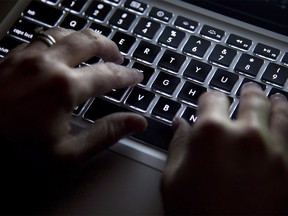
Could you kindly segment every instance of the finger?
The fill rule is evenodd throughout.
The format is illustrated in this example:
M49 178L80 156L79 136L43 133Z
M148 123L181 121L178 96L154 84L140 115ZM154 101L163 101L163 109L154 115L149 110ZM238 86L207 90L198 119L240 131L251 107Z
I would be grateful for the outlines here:
M258 127L264 127L264 126L268 127L269 118L270 114L270 105L271 107L270 101L266 98L265 94L261 88L256 84L252 83L246 83L242 88L241 90L240 99L239 109L238 110L237 121L245 124L252 125Z
M115 113L98 120L93 126L85 130L78 135L69 138L56 147L55 151L57 155L71 161L76 163L85 160L110 146L115 143L120 139L124 137L133 133L143 131L147 127L147 123L144 117L136 114L130 113Z
M142 73L135 69L126 67L112 63L103 63L81 68L73 70L74 85L75 97L79 102L92 96L98 96L104 93L110 92L113 89L118 89L126 87L133 86L142 81L143 77Z
M119 51L118 47L114 42L102 35L96 32L91 29L87 28L71 34L61 40L47 50L48 54L54 59L62 62L72 67L81 63L82 62L87 60L94 56L101 57L104 61L108 61L118 63L123 63L123 58Z
M44 32L47 34L52 36L56 41L56 43L62 39L63 38L69 35L75 31L72 30L59 27L55 27L55 28L50 29ZM32 40L25 50L36 50L34 51L44 50L49 48L47 44L46 44L42 41L38 39L33 38Z

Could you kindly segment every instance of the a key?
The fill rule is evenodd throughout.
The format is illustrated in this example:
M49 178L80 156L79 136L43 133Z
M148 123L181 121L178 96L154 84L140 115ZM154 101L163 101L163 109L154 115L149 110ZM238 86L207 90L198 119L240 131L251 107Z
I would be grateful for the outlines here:
M248 51L252 44L252 40L246 38L233 34L231 34L227 40L226 43L232 47L233 47L237 48L241 50Z
M107 27L94 22L90 25L90 28L94 30L94 31L99 33L107 37L111 34L111 29Z
M280 53L280 50L270 46L260 43L258 43L255 48L254 51L255 54L261 57L268 58L266 59L276 60L278 57Z
M195 80L200 82L204 82L207 76L211 70L212 68L212 66L203 62L197 61L199 60L192 59L191 60L185 70L183 74L185 78Z
M240 58L235 67L235 71L241 73L254 77L256 77L262 66L264 62L265 61L261 59L251 55L247 54L244 53Z
M103 2L97 1L92 1L91 3L85 12L86 15L93 19L98 19L96 20L104 21L106 17L107 17L110 12L112 8L112 6Z
M138 36L150 39L153 39L156 33L159 29L161 25L159 23L149 19L145 18L141 18L138 23L134 29L133 33L137 35Z
M267 67L261 79L266 82L271 83L277 85L281 87L283 87L288 77L288 68L274 63L270 63Z
M232 73L225 70L219 69L218 68L214 75L210 83L210 86L215 88L218 89L222 90L228 93L231 92L231 91L238 80L239 78L240 77L236 74Z
M186 59L186 57L185 56L178 53L174 52L170 50L166 50L165 52L158 63L158 66L163 69L166 70L177 73L180 69L182 65Z
M190 125L192 125L196 122L197 118L197 116L196 109L189 107L187 107L181 117L185 119Z
M116 32L112 39L117 45L120 51L126 54L127 54L136 41L136 38L134 37L121 32Z
M208 90L204 87L191 82L186 81L184 85L179 93L178 98L179 99L182 101L187 102L191 104L196 105L198 104L198 100L201 95L207 91Z
M179 110L181 106L181 104L175 101L168 99L169 98L160 97L160 98L155 106L152 111L152 115L156 116L158 118L165 120L169 122L172 122L173 119Z
M4 57L7 54L13 49L19 45L23 43L23 42L20 41L11 37L7 36L6 36L2 38L0 42L0 56Z
M185 33L181 31L171 27L167 26L162 33L158 40L158 42L159 44L174 48L176 49L180 44L184 38L185 37Z
M211 26L205 25L204 25L201 30L200 33L202 36L213 40L220 41L221 41L225 34L226 33L222 30Z
M64 19L60 25L61 27L74 30L77 31L83 29L87 24L87 20L83 18L73 14L69 13Z
M117 9L114 13L112 17L110 18L109 23L113 26L117 28L123 29L124 30L128 30L136 18L136 15L125 10L121 9Z
M140 84L141 85L146 86L152 75L154 74L155 70L155 69L146 65L142 64L138 62L135 62L132 67L133 68L137 69L143 73L144 77Z
M178 16L174 23L174 25L180 29L185 30L190 32L194 32L197 27L198 27L199 23L195 21L182 16Z
M245 78L244 78L242 82L237 91L236 95L239 97L240 95L242 86L246 83L252 82L255 83L260 86L263 91L266 89L266 85L262 83L257 82L257 81Z
M160 47L153 44L149 43L145 41L141 41L136 49L133 54L133 57L141 61L143 61L149 63L153 63L153 62L160 51L161 49Z
M152 86L152 90L153 89L157 91L163 92L169 95L172 95L176 88L180 82L180 78L174 76L166 73L164 72L160 72L157 77Z
M237 53L237 51L233 49L217 44L214 48L208 59L212 62L225 67L229 67Z
M86 3L86 1L80 0L63 0L61 3L63 7L68 8L66 9L72 10L78 12L80 12L85 5Z
M211 44L211 42L199 37L192 35L189 39L185 45L183 49L183 52L189 55L195 56L198 57L203 58L203 57L210 46Z
M125 103L129 106L133 108L139 109L143 111L146 111L148 108L150 104L155 97L155 94L151 92L144 89L138 87L134 87L127 99Z
M159 8L153 7L150 12L149 15L151 17L155 19L166 23L170 22L170 21L173 16L173 14L172 13L165 10L163 10Z

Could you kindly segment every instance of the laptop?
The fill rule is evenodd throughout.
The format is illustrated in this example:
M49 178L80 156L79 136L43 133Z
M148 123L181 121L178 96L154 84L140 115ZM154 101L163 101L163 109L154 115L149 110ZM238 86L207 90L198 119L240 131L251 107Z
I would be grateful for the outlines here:
M197 101L200 95L213 89L223 92L229 97L230 103L229 116L235 119L239 100L239 90L245 82L257 82L268 96L278 92L288 97L288 0L254 0L250 1L214 0L93 0L22 0L17 2L13 8L1 23L0 38L0 57L4 58L11 49L22 43L28 43L33 37L33 30L40 26L46 29L57 26L79 30L85 27L89 27L113 40L118 46L125 59L123 65L141 70L144 75L143 81L133 88L115 89L98 98L91 98L75 107L70 121L75 133L83 130L101 117L113 112L136 112L146 117L149 125L146 131L126 138L96 157L89 169L89 175L83 175L83 179L70 191L69 196L63 196L56 204L47 204L50 213L80 215L93 214L136 215L134 214L149 215L163 213L159 188L161 173L165 164L167 150L172 137L171 122L175 116L184 117L192 126L197 120ZM88 62L84 62L79 66L84 67L103 61L94 56Z

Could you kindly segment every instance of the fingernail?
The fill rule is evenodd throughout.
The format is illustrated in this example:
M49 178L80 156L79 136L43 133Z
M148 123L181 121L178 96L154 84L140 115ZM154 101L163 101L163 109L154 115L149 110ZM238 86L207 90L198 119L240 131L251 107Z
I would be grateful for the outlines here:
M247 88L251 87L255 88L255 87L262 90L262 88L260 87L261 86L254 82L248 82L244 84L243 84L242 88Z
M142 81L144 77L143 72L137 69L133 68L131 68L132 70L141 80Z
M287 102L288 101L286 97L282 94L281 93L277 93L272 95L271 94L270 98L272 102L281 101L283 102Z

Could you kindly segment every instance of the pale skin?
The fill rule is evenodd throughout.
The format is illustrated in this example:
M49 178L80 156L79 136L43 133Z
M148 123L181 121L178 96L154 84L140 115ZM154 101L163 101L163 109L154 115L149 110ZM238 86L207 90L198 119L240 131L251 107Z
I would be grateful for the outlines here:
M56 44L50 47L38 40L33 41L28 45L18 47L0 62L0 97L1 105L0 136L3 146L2 150L10 160L10 153L22 156L21 164L25 160L37 161L39 167L51 170L73 169L129 134L145 130L147 123L144 117L131 113L121 113L113 114L98 120L90 127L76 135L70 133L70 120L73 107L92 97L96 97L113 89L136 85L143 79L143 75L136 70L118 65L124 60L116 45L112 41L88 28L77 32L55 27L46 32L56 38ZM172 125L174 136L169 149L167 163L162 175L161 189L165 214L262 214L287 213L285 206L287 202L287 176L288 104L283 95L275 95L268 99L260 88L248 83L242 90L237 121L230 120L228 116L229 102L225 95L219 92L209 92L200 97L197 122L191 127L183 119L175 118ZM75 67L94 56L102 58L105 62L87 67Z

